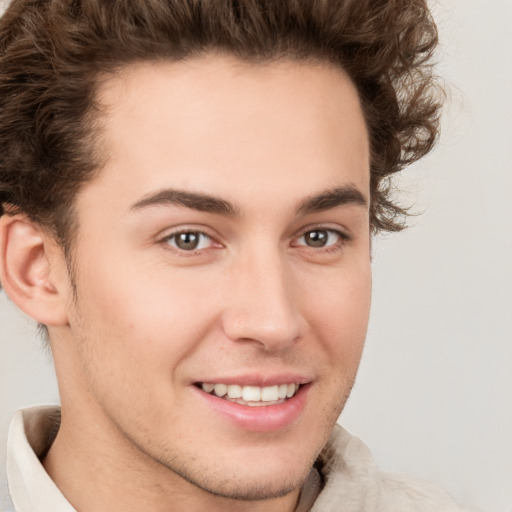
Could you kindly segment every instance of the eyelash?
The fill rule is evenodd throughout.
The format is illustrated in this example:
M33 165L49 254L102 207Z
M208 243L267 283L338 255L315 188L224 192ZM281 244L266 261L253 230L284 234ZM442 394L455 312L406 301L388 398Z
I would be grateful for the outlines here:
M198 229L184 229L168 234L159 241L165 245L169 246L181 256L187 257L200 255L215 249L223 247L220 243L215 241L213 237L207 233ZM292 247L305 247L317 253L335 253L341 250L345 244L351 241L351 237L346 233L336 229L320 226L316 227L309 227L299 236L295 238ZM197 235L202 238L206 238L210 240L209 247L187 250L170 244L170 240L175 240L181 235ZM323 247L313 247L305 244L295 242L314 232L322 232L337 236L339 240L330 245Z
M298 237L295 239L298 240L303 239L307 235L316 232L321 232L326 233L329 235L335 235L338 239L336 242L326 246L316 247L309 246L306 244L300 244L294 243L293 246L298 246L305 247L311 250L316 252L327 253L334 253L338 252L342 250L345 244L351 241L351 237L346 233L340 230L332 228L321 226L316 227L309 227Z
M186 229L177 231L166 236L160 242L172 247L180 256L185 256L185 257L198 255L203 254L207 251L216 248L211 245L222 246L217 242L215 242L214 238L206 232L197 229ZM170 240L175 240L181 235L197 235L201 238L206 238L210 240L210 247L195 249L188 250L180 248L175 245L171 245Z

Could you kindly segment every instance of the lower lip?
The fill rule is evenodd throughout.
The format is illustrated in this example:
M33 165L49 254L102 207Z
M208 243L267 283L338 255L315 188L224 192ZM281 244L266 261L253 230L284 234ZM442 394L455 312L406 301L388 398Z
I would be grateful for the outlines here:
M194 386L195 390L204 401L216 412L238 427L248 431L265 432L277 431L285 428L292 424L301 414L306 404L306 399L310 384L306 384L301 386L295 395L284 402L276 405L260 406L247 406L235 403L205 392Z

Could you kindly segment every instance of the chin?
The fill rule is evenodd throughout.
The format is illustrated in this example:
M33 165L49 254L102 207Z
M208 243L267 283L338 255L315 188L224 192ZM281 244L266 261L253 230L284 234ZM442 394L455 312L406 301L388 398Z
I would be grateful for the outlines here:
M229 499L248 501L258 501L281 497L301 488L308 476L316 458L316 454L308 456L304 453L298 458L287 452L281 456L267 453L265 457L248 456L243 458L230 456L219 457L216 463L202 464L201 466L189 461L178 466L174 458L174 464L165 465L173 472L196 487L213 495Z
M220 480L219 476L202 478L196 480L188 479L190 483L213 495L229 499L245 501L260 501L284 496L301 488L311 469L309 465L301 474L285 475L281 474L277 476L273 473L264 475L249 474L245 477L233 471L230 476Z

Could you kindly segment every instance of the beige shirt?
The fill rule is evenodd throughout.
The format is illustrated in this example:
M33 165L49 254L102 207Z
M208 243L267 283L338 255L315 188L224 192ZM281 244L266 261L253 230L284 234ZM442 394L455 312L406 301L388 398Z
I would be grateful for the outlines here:
M358 439L340 427L336 426L316 465L303 488L296 512L460 512L450 497L436 487L421 480L380 471L376 466L367 447ZM1 512L76 512L44 470L39 458L44 455L53 441L56 431L55 425L59 415L58 407L35 407L17 412L12 421L9 432L7 451L7 476L10 495L13 504Z

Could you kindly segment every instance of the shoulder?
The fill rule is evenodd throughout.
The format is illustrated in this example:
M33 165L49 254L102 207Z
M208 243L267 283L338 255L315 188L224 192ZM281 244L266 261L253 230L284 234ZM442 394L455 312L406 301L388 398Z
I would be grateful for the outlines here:
M327 444L322 451L318 462L324 481L324 486L311 512L337 512L342 510L349 512L461 512L450 496L436 486L418 478L382 471L377 467L367 446L358 438L350 434L341 427L336 426Z
M450 496L443 490L437 486L424 480L415 477L380 471L380 487L381 501L389 507L389 510L397 511L424 512L462 512Z

